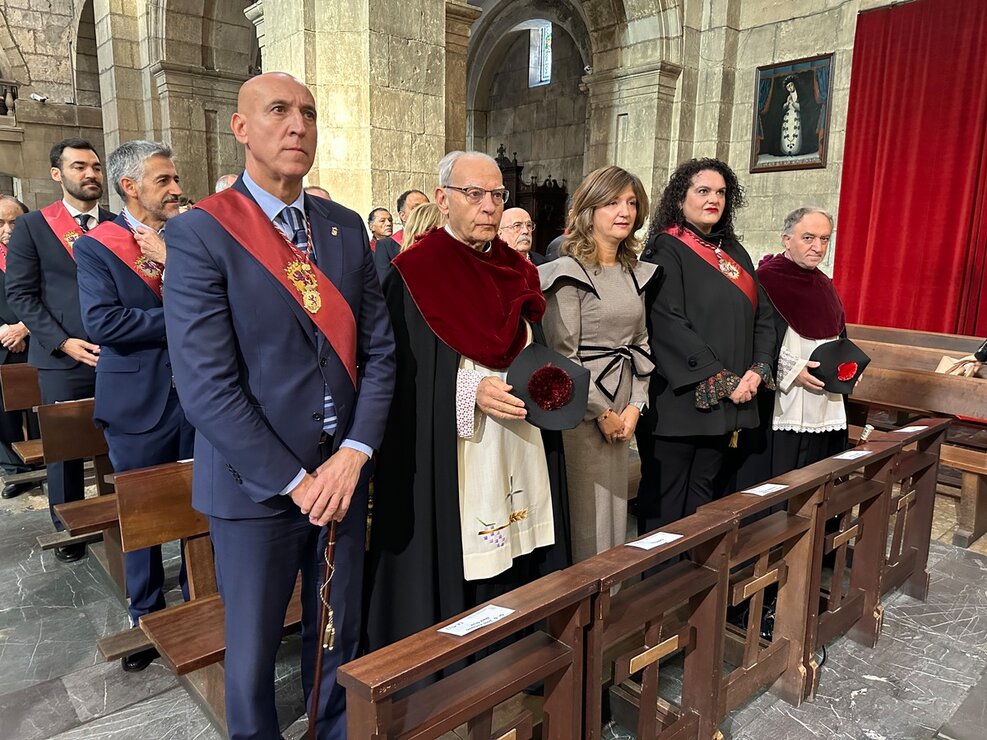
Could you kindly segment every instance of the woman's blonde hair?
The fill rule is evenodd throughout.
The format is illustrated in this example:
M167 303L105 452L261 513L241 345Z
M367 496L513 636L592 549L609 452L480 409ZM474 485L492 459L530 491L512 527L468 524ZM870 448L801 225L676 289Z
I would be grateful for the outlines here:
M444 226L445 218L435 203L425 203L414 208L404 227L404 232L400 251L404 251L412 247L418 238L433 229Z
M637 264L637 253L641 245L635 234L643 224L649 209L648 198L641 180L635 175L617 166L607 166L591 172L578 187L572 197L567 224L567 233L560 250L561 254L571 256L585 266L597 266L599 262L596 243L592 232L595 209L611 202L630 186L637 201L637 210L630 235L618 246L617 261L630 271Z

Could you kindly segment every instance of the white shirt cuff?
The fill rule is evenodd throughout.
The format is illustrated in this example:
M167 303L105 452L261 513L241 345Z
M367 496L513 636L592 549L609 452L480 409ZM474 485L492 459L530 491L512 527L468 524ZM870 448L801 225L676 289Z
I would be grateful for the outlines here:
M302 480L305 476L307 472L303 467L285 488L279 492L279 495L288 495Z

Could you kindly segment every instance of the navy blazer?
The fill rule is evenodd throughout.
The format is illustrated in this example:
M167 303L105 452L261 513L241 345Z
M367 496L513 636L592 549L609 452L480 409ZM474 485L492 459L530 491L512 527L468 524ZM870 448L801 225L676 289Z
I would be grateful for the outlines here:
M353 387L346 370L328 342L316 335L311 318L275 277L230 236L212 216L197 207L169 221L166 233L168 257L164 286L166 327L175 381L187 417L196 429L193 506L207 515L229 519L271 517L295 505L288 496L277 495L304 468L311 472L318 467L325 383L332 393L338 420L334 446L349 438L377 449L381 441L393 391L395 368L393 334L374 266L362 217L336 202L304 196L319 267L351 306L357 325L357 391ZM233 187L250 197L240 178Z
M17 324L19 320L11 308L6 298L5 285L6 278L4 272L0 269L0 323L7 324ZM0 345L0 364L6 364L8 359L11 355L10 351L6 348ZM16 359L11 360L11 362L26 362L27 351L13 355ZM30 334L25 339L26 344L30 346Z
M136 434L147 432L162 420L172 385L172 377L167 348L163 304L150 287L104 245L91 236L85 234L74 243L83 326L91 341L101 346L96 368L95 420L98 425L111 427L125 433ZM122 213L115 220L116 224L131 231Z
M60 240L51 229L40 211L33 211L18 218L8 249L6 280L6 296L11 308L31 332L28 359L29 364L40 369L71 369L81 364L56 348L67 338L87 339L80 312L76 264ZM114 218L115 214L100 208L98 220L102 222Z
M381 286L392 268L390 263L397 255L400 251L401 245L391 237L384 237L377 240L374 253L374 262Z

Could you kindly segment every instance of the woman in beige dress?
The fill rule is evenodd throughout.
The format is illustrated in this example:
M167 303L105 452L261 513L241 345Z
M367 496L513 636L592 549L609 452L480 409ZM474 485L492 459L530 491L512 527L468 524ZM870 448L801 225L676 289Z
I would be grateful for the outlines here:
M626 540L629 456L628 445L647 399L649 377L654 367L650 354L645 315L645 289L661 271L656 265L637 261L638 242L636 235L648 211L648 199L641 181L634 175L614 165L590 173L574 193L560 259L538 267L548 306L542 323L550 347L590 370L591 377L588 409L581 425L564 433L574 561L579 561L622 543Z

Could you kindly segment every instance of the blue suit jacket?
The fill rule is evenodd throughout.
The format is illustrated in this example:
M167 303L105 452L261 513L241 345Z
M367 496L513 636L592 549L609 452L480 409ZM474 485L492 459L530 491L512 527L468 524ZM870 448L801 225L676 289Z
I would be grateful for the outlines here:
M139 434L152 429L162 418L172 386L172 376L168 354L162 303L146 283L106 247L91 236L85 234L74 243L83 326L91 341L100 345L101 350L96 368L95 422L126 433ZM122 214L114 222L129 231L129 226Z
M338 419L335 447L347 437L377 450L381 441L394 386L394 340L361 216L337 203L304 196L319 267L351 306L357 324L357 391L328 342L315 334L313 321L282 285L208 214L197 208L170 220L166 232L168 255L164 290L167 333L176 384L188 419L197 428L192 505L204 514L231 519L273 516L295 505L288 496L277 495L303 468L311 472L318 466L325 382L332 393ZM250 197L240 179L232 186Z
M67 338L86 338L80 315L76 264L39 210L19 217L9 245L5 290L10 307L31 332L28 359L30 365L42 369L72 369L81 364L56 348ZM115 214L100 208L98 220L102 222L114 218Z

